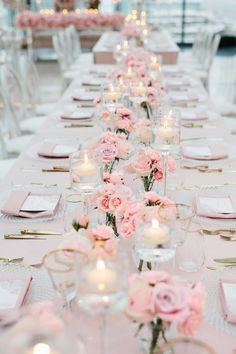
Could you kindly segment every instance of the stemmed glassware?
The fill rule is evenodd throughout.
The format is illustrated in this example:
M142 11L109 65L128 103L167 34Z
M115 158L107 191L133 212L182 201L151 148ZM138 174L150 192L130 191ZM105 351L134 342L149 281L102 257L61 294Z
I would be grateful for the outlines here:
M106 318L109 315L123 311L127 305L127 278L124 273L124 265L113 261L115 260L104 260L100 258L95 261L85 263L78 275L77 300L80 308L87 313L91 315L100 315L100 327L101 349L101 354L105 354L105 340Z
M162 154L163 166L163 192L164 196L166 195L167 183L168 159L170 152L175 152L179 150L180 144L180 116L179 111L167 108L163 113L159 119L158 118L154 127L155 146L160 150Z
M72 249L62 248L64 249L56 249L49 252L43 257L43 265L47 271L51 279L56 295L61 298L63 302L62 307L66 307L68 311L70 308L70 304L71 300L75 297L76 279L76 269L78 262L79 252Z
M94 152L90 149L83 149L70 155L70 168L71 188L83 195L84 209L84 214L87 215L88 213L89 201L89 197L99 185L101 182L101 165L96 156L94 156Z

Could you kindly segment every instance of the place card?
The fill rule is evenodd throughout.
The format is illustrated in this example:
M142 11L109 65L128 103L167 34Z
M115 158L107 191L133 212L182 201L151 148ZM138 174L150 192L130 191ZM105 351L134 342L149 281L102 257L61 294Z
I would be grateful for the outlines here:
M57 145L53 148L52 153L55 154L68 154L68 155L73 152L75 152L78 148L78 147L70 145Z
M60 197L59 195L32 195L30 193L22 205L20 209L20 211L28 211L33 212L46 211L50 211L55 209L59 201Z
M21 305L24 299L30 284L32 277L30 276L26 276L21 278L4 277L0 277L0 312L5 311L13 310L19 308Z
M221 279L220 281L221 289L221 293L222 297L221 297L223 309L227 320L232 323L236 323L236 282L232 280L233 281Z
M231 201L230 197L218 197L220 198L213 197L215 198L204 196L200 196L199 199L201 211L206 212L212 212L222 214L233 214L235 211Z
M193 155L205 157L209 157L212 156L212 152L210 148L207 146L186 146L185 149L185 153L190 154L188 155Z

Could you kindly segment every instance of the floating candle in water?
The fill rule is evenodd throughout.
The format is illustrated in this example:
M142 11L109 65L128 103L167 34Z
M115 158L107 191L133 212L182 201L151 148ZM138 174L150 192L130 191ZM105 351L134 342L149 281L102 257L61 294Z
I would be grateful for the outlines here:
M97 168L95 164L89 161L87 154L85 152L84 158L84 162L77 166L76 171L76 175L79 176L92 176L96 175L97 171Z
M32 354L52 354L52 352L49 345L45 343L40 343L36 344L33 348Z
M103 260L99 259L96 264L96 267L89 271L86 276L86 280L89 285L97 291L107 293L105 292L110 292L115 290L117 281L117 273L113 270L106 267L106 265Z
M152 222L151 227L144 229L143 238L144 242L150 244L162 244L166 242L168 238L168 229L166 226L162 225L160 225L158 220L156 219L152 219Z

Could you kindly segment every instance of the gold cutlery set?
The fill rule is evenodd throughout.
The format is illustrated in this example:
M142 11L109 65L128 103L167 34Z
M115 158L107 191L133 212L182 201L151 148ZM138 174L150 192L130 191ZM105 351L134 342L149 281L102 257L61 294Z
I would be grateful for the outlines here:
M235 173L236 171L236 170L225 169L221 167L211 167L208 165L195 165L193 166L189 165L183 165L182 167L183 169L192 170L196 170L203 173L226 172Z
M69 172L69 167L65 166L52 166L52 168L42 168L41 171L44 172Z
M17 233L5 233L4 235L4 239L7 240L46 240L47 238L41 236L59 236L63 234L61 233L56 231L44 230L36 230L24 229ZM1 261L1 257L0 259Z
M91 124L78 124L70 123L72 124L68 124L64 125L64 128L80 128L89 127L93 127L93 125Z

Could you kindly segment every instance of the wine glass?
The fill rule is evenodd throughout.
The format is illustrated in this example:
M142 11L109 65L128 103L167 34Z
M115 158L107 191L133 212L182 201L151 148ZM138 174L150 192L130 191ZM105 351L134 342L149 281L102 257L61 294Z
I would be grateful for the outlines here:
M59 295L63 302L62 307L65 307L68 311L70 308L70 304L71 300L75 297L76 279L76 269L78 262L79 252L75 250L67 248L61 249L56 249L49 252L43 257L43 265L47 271L51 279L56 295Z
M168 342L163 345L156 350L154 354L173 354L171 353L180 354L211 354L216 354L214 350L207 344L199 340L192 338L176 338L174 339L168 340Z
M114 260L104 260L100 258L95 261L85 263L83 267L81 267L78 277L77 297L78 305L82 310L91 315L100 315L100 327L101 349L101 353L105 354L105 340L106 318L109 315L117 313L122 311L126 308L128 299L127 292L127 277L125 276L123 263L114 262Z

